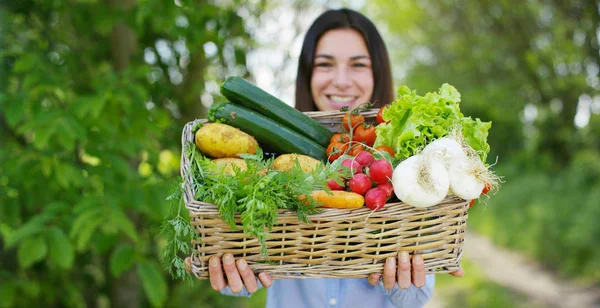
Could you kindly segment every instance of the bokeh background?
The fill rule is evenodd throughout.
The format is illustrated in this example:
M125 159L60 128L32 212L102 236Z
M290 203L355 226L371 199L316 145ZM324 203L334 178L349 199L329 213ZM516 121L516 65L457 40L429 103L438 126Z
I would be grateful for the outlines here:
M18 0L0 2L0 252L0 307L264 307L264 289L251 298L224 297L211 290L206 281L189 283L173 280L158 260L166 239L158 233L167 208L165 199L178 182L181 132L185 122L204 117L208 106L223 99L219 94L219 85L228 75L241 75L293 105L293 86L302 37L312 20L326 8L351 7L369 16L383 33L391 54L396 86L406 85L422 94L438 89L442 83L451 83L463 94L462 113L494 122L489 138L492 150L489 162L506 183L487 202L478 202L470 212L467 243L480 243L465 252L463 264L468 273L461 280L440 274L432 307L565 307L576 302L568 296L575 294L584 297L600 293L600 184L600 3L592 0L402 0L338 1L138 0ZM499 264L509 279L489 269ZM594 298L577 307L600 305Z

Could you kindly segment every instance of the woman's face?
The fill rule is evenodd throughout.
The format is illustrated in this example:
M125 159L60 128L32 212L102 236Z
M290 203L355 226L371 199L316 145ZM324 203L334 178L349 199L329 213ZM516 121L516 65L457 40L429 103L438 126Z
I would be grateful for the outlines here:
M312 97L319 111L338 110L346 105L351 109L367 102L371 99L374 86L370 55L365 42L360 33L351 29L337 29L329 31L322 35L317 44L314 59L311 86Z

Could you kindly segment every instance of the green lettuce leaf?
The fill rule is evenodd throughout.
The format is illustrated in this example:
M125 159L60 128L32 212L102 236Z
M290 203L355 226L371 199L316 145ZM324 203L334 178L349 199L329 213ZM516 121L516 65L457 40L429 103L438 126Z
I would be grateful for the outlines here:
M460 111L459 104L461 100L461 95L454 86L443 83L438 92L428 93L423 96L418 95L416 91L411 91L406 85L398 88L398 98L387 108L383 112L383 119L390 122L379 124L376 129L377 137L375 146L386 145L394 149L396 158L405 159L416 154L432 141L447 135L451 130L460 127L467 143L478 153L484 162L489 152L489 146L487 142L488 131L491 127L491 122L482 122L478 119L473 120L469 117L465 117Z

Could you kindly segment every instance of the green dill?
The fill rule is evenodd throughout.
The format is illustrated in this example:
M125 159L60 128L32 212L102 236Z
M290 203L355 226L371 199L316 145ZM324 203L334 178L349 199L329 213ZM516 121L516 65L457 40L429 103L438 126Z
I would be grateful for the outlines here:
M186 210L184 210L183 191L182 185L177 185L167 199L169 202L169 206L167 214L161 225L160 233L167 239L167 243L163 250L161 258L162 263L172 276L176 279L191 280L191 275L186 271L186 267L182 256L189 256L192 251L192 240L197 238Z

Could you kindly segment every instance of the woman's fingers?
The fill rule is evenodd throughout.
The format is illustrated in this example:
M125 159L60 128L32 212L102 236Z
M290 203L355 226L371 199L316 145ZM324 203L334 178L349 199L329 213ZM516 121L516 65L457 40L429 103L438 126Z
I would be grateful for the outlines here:
M421 288L425 285L425 268L423 258L419 255L415 254L413 257L412 262L412 282L416 287Z
M385 289L390 290L393 288L396 282L396 276L395 272L396 266L396 259L392 257L388 257L384 266L383 277L383 284Z
M238 271L248 292L252 293L256 292L258 287L257 282L257 280L254 274L250 268L248 267L247 262L243 259L239 259L236 263Z
M185 266L185 270L189 273L192 274L192 269L191 271L192 265L191 259L190 257L186 257L184 261Z
M381 274L373 273L369 275L368 280L369 283L374 286L378 284L381 278Z
M273 283L273 278L268 274L264 272L263 272L259 274L258 277L261 283L265 288L269 288Z
M453 272L450 272L449 274L455 277L463 277L465 272L463 268L459 268L459 269Z
M214 290L219 291L226 287L226 284L223 275L223 270L221 266L220 259L215 256L209 258L209 278L211 285Z
M235 263L234 256L228 253L223 256L223 269L227 278L228 284L232 292L237 293L241 291L243 287L243 283Z
M407 251L401 251L398 256L399 262L397 270L397 274L398 284L400 288L405 290L409 288L411 284L411 276L412 278L410 259Z

